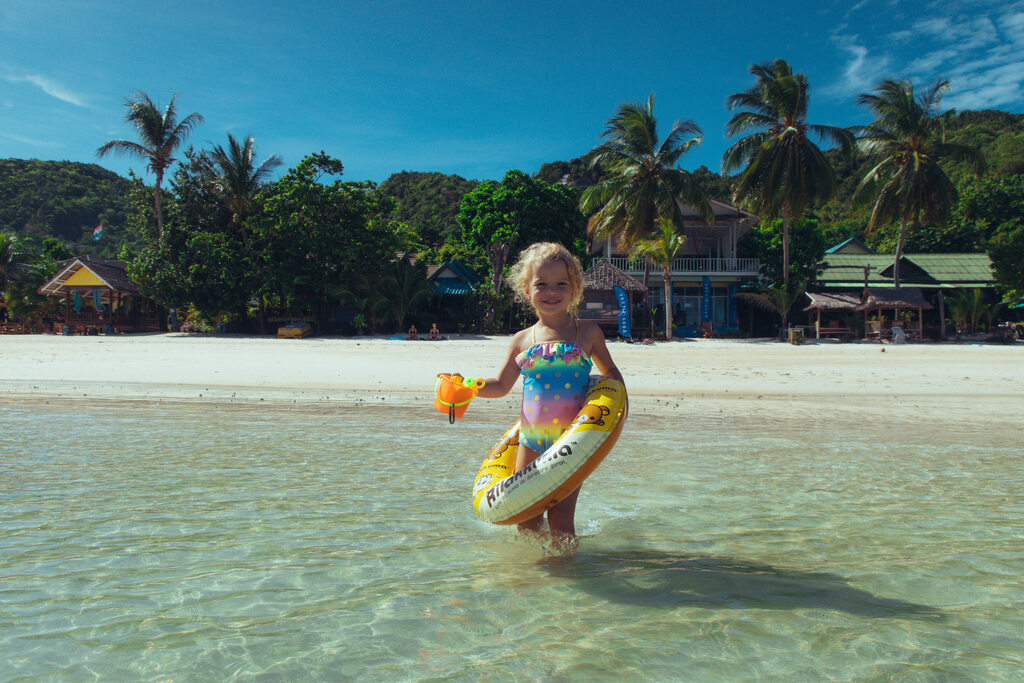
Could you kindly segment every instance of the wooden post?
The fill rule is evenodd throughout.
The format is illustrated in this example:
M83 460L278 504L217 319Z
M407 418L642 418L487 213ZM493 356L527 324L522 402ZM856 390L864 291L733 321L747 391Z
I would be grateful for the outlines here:
M821 308L818 308L817 311L816 323L815 327L816 331L816 339L820 339L821 321Z
M940 288L938 292L938 297L940 321L940 338L945 341L946 333L946 329L944 311L944 299L943 292Z

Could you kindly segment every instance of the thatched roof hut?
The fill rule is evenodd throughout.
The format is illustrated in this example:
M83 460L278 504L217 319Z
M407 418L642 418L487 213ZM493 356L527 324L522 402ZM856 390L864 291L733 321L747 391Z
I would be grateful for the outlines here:
M833 293L813 293L807 292L806 294L811 301L809 305L802 310L807 311L846 312L851 312L857 309L861 302L861 297L855 294Z
M613 289L620 286L628 298L628 308L632 309L634 298L647 295L642 283L638 281L608 261L596 261L584 274L584 300L579 313L580 318L592 320L602 326L614 328L618 327L620 307Z
M138 285L127 276L127 263L122 261L103 259L84 255L60 261L57 274L37 289L42 294L64 299L64 323L73 330L83 331L101 329L152 331L160 329L159 310L154 302L141 294Z
M584 273L584 291L610 291L617 285L627 292L645 292L643 284L606 260L602 260L594 263L592 267Z
M880 308L903 309L932 309L932 305L926 301L920 289L908 287L898 288L866 288L862 296L860 305L856 309L863 311Z
M46 295L66 297L70 289L76 285L91 286L99 286L115 292L137 295L140 289L126 274L127 265L124 261L101 259L85 255L60 261L57 275L39 287L39 292Z
M898 288L865 288L861 303L856 310L864 312L866 318L873 310L876 320L865 320L866 338L876 338L880 340L888 334L892 334L892 328L899 327L911 337L921 338L923 334L922 310L934 308L924 297L920 289L912 287L902 287ZM884 310L891 310L891 325L886 329ZM916 311L916 316L911 313L907 311Z

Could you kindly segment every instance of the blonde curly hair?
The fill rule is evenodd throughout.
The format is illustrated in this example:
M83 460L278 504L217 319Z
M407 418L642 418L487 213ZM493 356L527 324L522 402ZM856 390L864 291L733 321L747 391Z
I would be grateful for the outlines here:
M538 267L547 262L562 261L566 267L571 287L570 315L576 316L583 297L584 282L583 269L579 259L561 244L552 242L539 242L531 245L522 251L517 262L509 270L508 281L516 301L525 306L532 308L528 293L530 280Z

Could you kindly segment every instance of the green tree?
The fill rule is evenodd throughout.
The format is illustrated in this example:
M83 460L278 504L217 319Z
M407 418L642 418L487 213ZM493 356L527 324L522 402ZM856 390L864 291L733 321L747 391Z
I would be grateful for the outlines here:
M163 238L163 219L161 186L165 171L176 161L173 154L192 130L204 120L198 113L191 113L179 121L175 103L177 95L173 96L162 113L145 92L137 91L134 98L126 98L124 103L128 110L125 120L134 126L140 142L118 139L107 142L96 151L100 158L112 153L137 157L147 162L147 167L156 177L153 194L159 240Z
M867 173L855 191L854 200L862 204L872 203L868 231L898 220L900 226L894 261L894 286L899 288L899 263L903 253L908 223L918 226L922 215L931 223L947 224L957 200L957 190L940 164L945 158L971 162L980 173L986 163L976 148L945 141L945 127L950 115L937 113L941 98L949 88L949 80L940 80L918 95L910 81L883 80L872 94L860 94L858 103L868 107L876 117L872 123L860 129L858 147L875 165Z
M750 72L758 81L748 90L728 96L726 104L731 111L738 110L727 123L726 132L731 137L747 133L726 150L722 162L723 172L727 173L743 167L735 186L734 199L745 204L765 218L782 217L782 281L788 285L790 278L790 226L792 220L799 220L808 208L829 201L836 194L836 178L831 163L812 138L848 149L852 146L852 134L838 127L808 124L806 120L810 90L806 75L793 72L787 62L777 58L773 63L751 65Z
M987 252L992 262L992 268L998 284L1006 290L1005 295L1009 300L1014 300L1024 297L1024 218L1019 218L1015 220L1005 222L999 225L995 233L987 243Z
M407 256L403 255L392 263L385 270L379 285L385 298L388 302L391 316L396 322L396 331L402 331L407 315L429 299L433 292L433 288L426 278L426 268L423 262L412 263Z
M600 167L604 179L584 190L579 202L583 213L589 216L589 232L596 239L614 238L622 248L630 249L641 239L656 232L658 217L665 217L681 230L683 226L682 204L692 206L705 223L713 223L714 215L710 203L700 185L690 173L677 166L683 154L703 140L700 128L692 121L677 120L663 141L659 142L656 118L653 113L654 99L653 93L644 103L629 103L620 106L601 134L606 141L589 152L587 158L591 168Z
M225 204L231 212L233 225L240 233L243 243L249 245L249 232L247 223L252 205L257 195L268 180L272 171L283 164L279 156L273 155L256 165L255 139L249 135L241 144L229 132L227 149L219 145L214 147L211 154L212 160L219 172L217 186Z
M501 293L508 256L536 241L551 241L560 242L579 255L585 250L585 235L583 229L583 217L577 206L575 197L570 189L560 184L553 185L531 177L519 170L509 170L500 183L485 181L464 196L457 219L459 238L467 248L486 256L491 272L491 281L495 292Z
M649 258L662 269L664 286L665 302L665 318L666 340L671 341L673 332L672 287L671 272L673 263L677 255L685 247L686 237L680 233L669 217L660 215L657 222L661 234L656 238L643 238L634 247L631 252L631 258L642 257Z
M829 245L843 240L829 243L816 218L806 215L799 220L793 222L790 228L790 262L788 272L793 280L800 283L810 282L818 275L825 252ZM763 282L775 285L785 282L784 273L781 266L783 262L783 239L782 220L777 218L770 221L761 221L738 243L737 256L760 259L760 274Z
M772 287L762 288L758 293L746 292L737 293L737 297L751 304L769 312L779 315L781 320L781 328L783 332L787 327L788 315L793 306L803 295L805 290L800 287L794 288L784 285Z
M28 254L22 252L18 240L0 232L0 292L6 291L7 283L14 277L16 270L27 268L27 262L30 258Z
M376 281L384 266L394 259L396 252L407 250L413 239L405 226L390 219L394 204L370 182L323 181L327 178L341 175L344 167L340 161L321 152L306 157L263 192L260 217L251 221L257 262L254 266L260 279L253 294L276 301L281 308L295 314L309 311L321 322L332 309L338 290L350 289L350 277L357 272L369 275Z
M146 243L129 261L129 276L139 284L142 293L172 310L189 305L210 320L228 313L243 314L254 284L250 254L244 250L238 231L232 228L232 214L222 197L219 171L208 151L185 150L185 158L174 170L166 207L168 220L162 239ZM149 231L152 207L143 193L133 192L130 197L133 209L131 222L142 232Z
M357 316L362 316L363 321L369 328L371 333L375 333L380 323L387 314L390 304L387 297L378 286L378 282L376 274L371 275L364 271L357 271L351 274L352 288L336 286L329 291L329 296L353 307ZM353 320L354 326L357 321Z

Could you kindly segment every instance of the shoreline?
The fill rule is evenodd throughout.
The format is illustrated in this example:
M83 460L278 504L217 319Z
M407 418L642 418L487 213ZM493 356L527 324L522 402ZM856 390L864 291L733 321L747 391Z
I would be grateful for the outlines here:
M511 336L457 337L438 342L391 340L386 337L322 337L297 340L228 335L204 336L169 333L107 337L71 337L32 335L0 337L0 399L4 401L198 401L247 404L271 403L314 406L330 403L404 405L432 402L436 373L458 371L467 376L493 376L504 359ZM880 345L876 343L814 343L798 346L771 340L688 340L646 345L609 342L609 348L626 381L634 408L652 412L672 402L755 400L808 409L919 410L929 413L954 408L1001 418L1024 411L1024 394L1020 386L1024 364L1024 346L959 343ZM519 403L514 389L507 397L473 404L491 404L504 410Z

